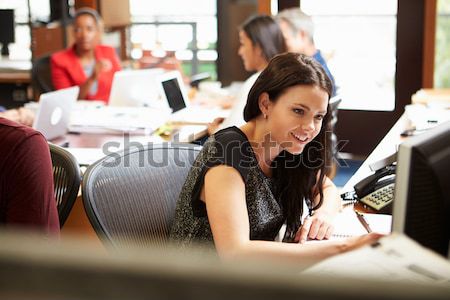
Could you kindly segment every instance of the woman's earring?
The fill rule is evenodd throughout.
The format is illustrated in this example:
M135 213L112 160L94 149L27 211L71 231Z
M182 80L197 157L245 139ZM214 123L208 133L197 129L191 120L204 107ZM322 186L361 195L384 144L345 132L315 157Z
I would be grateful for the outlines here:
M263 113L264 120L265 119L267 119L267 114Z

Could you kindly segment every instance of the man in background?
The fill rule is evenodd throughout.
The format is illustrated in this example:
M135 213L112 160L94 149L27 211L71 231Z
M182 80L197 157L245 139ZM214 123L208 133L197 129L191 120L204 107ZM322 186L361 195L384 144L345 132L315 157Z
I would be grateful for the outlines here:
M280 27L286 42L287 47L289 52L300 53L314 58L320 63L331 80L333 84L333 97L336 93L336 88L334 79L326 63L326 62L319 49L317 49L314 43L314 25L310 16L302 12L300 8L291 8L282 11L275 17Z

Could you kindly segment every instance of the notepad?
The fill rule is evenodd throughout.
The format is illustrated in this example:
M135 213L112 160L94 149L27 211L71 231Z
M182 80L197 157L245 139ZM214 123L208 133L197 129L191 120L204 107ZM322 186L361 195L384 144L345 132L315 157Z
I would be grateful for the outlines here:
M367 231L358 219L353 209L349 207L345 209L337 215L333 223L335 228L332 238L345 238L349 237L362 235L367 234ZM383 214L369 214L365 213L364 217L372 230L374 232L385 234L389 234L391 231L391 224L392 216Z

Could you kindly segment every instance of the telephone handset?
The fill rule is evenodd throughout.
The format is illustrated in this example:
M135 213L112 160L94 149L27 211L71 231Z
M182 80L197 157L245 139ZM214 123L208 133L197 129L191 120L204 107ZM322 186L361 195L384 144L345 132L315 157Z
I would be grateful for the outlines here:
M368 206L378 211L385 212L391 212L394 195L394 187L396 166L392 164L378 170L373 174L362 180L355 185L354 189L359 201Z

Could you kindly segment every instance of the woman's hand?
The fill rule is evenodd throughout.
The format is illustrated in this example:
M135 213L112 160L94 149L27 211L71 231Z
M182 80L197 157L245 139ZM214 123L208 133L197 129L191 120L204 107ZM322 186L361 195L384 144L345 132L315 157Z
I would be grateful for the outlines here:
M302 226L298 230L294 239L295 242L305 243L307 239L313 239L317 240L328 239L330 238L334 230L333 221L334 215L323 211L317 211L311 216L306 217Z
M106 72L112 69L112 64L110 60L106 59L99 59L101 60L97 60L95 66L94 71L91 76L92 81L93 80L97 80L100 73L105 72Z
M207 127L207 131L209 135L211 135L215 133L218 129L220 124L224 121L224 118L215 118L213 122L209 123L208 123Z

